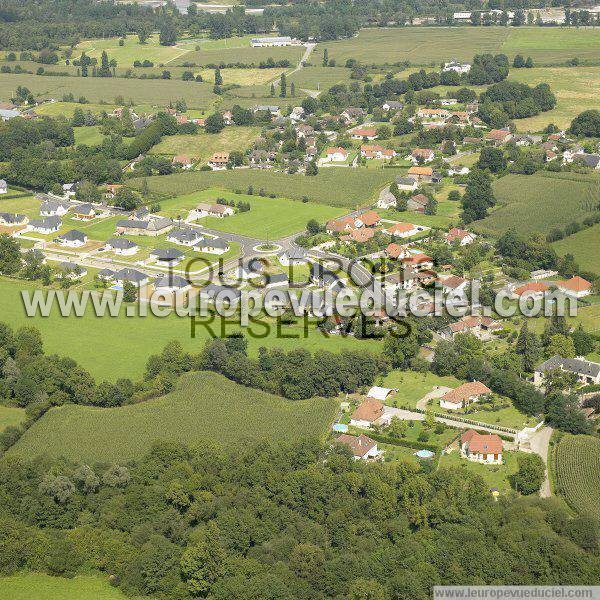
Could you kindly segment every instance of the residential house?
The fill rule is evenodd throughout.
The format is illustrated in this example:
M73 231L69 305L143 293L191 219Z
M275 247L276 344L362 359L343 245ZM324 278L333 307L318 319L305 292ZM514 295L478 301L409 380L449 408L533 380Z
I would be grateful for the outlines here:
M229 251L230 247L229 243L225 240L220 238L204 237L194 245L194 249L200 252L219 255L223 254Z
M192 287L190 282L182 276L171 273L164 274L155 280L154 287L156 292L164 294L172 293L174 294L188 290Z
M341 434L335 441L348 447L355 460L364 460L377 458L380 454L377 448L377 443L367 436L363 434L359 436L355 436L347 434Z
M261 112L266 112L273 116L280 116L280 110L279 106L273 105L255 105L252 110L253 114Z
M355 219L356 218L347 216L336 219L332 219L326 223L326 232L329 234L346 232L356 228Z
M199 232L193 229L189 228L182 228L180 229L175 229L170 231L166 237L167 241L180 245L189 246L193 246L202 239L202 237Z
M330 147L325 150L325 155L322 160L325 162L342 162L348 160L348 152L344 148L340 147Z
M471 64L467 63L463 63L454 60L445 63L442 72L450 72L452 71L461 74L466 74L470 72L471 68Z
M356 122L357 120L362 119L366 116L366 112L364 109L355 107L349 107L340 114L340 118L343 122L347 124L352 122Z
M578 145L571 148L566 149L563 153L563 163L572 163L578 155L582 155L586 153L583 146Z
M9 120L13 118L21 116L21 114L18 110L10 109L6 109L2 108L1 110L0 108L0 120L4 122Z
M88 273L86 268L72 262L66 261L60 263L57 268L57 277L62 279L63 278L74 280L79 279L83 277Z
M234 215L235 211L233 207L227 205L215 203L215 204L201 203L197 205L196 210L198 217L211 216L221 218Z
M403 246L396 243L391 243L385 248L385 253L388 258L396 260L396 259L400 259L405 257L410 256L410 254L406 246Z
M217 152L212 155L208 162L208 164L212 170L225 170L229 162L230 156L229 152Z
M181 250L174 248L160 248L150 251L150 258L158 263L173 266L179 263L184 258L184 254Z
M459 165L453 165L448 167L448 176L465 175L469 173L470 173L470 168L465 166Z
M211 283L199 290L199 296L200 298L209 300L214 303L235 304L240 300L242 292L236 288Z
M405 177L397 176L395 181L400 191L415 191L418 186L418 180L414 177Z
M289 36L277 36L273 37L259 37L251 39L251 47L276 47L296 45L300 45L302 43L300 41Z
M497 434L480 434L472 429L465 432L461 435L461 456L474 462L478 462L488 464L502 464L503 441Z
M240 280L246 280L255 279L261 277L264 271L265 264L258 258L253 258L249 260L242 261L237 270L237 278Z
M0 225L3 225L11 227L27 224L29 220L27 216L19 214L11 213L6 213L2 212L0 215Z
M123 186L124 185L118 184L106 184L104 187L105 191L104 192L104 197L109 200L112 200Z
M224 111L222 115L223 120L226 126L229 126L234 124L233 117L233 115L231 111Z
M113 252L118 255L130 256L135 254L139 249L138 245L133 242L132 241L122 237L117 238L112 238L107 241L106 245L106 249Z
M106 282L114 280L115 274L116 273L112 270L107 268L104 268L97 273L97 278Z
M393 101L389 100L391 101L386 101L382 106L382 110L386 112L390 112L391 111L395 112L398 111L403 110L404 106L405 105L401 102L397 101Z
M540 281L535 282L531 282L518 287L514 289L512 295L514 298L518 298L522 297L527 298L543 298L546 292L549 291L550 287L549 285Z
M69 204L53 201L49 200L42 203L40 207L40 215L44 217L53 216L63 216L67 213L69 208Z
M444 237L446 243L451 244L456 244L460 246L464 246L473 243L476 238L476 235L472 233L460 228L454 227L449 230Z
M417 234L425 228L419 227L411 223L401 222L397 222L390 226L385 229L385 232L390 235L403 238L407 238Z
M361 157L368 159L372 159L389 160L394 157L396 153L393 149L385 148L379 145L362 145L360 149Z
M305 119L306 117L306 113L303 107L301 106L297 106L292 109L292 110L289 116L292 121L295 122L301 121Z
M461 385L443 395L440 400L440 407L449 410L457 410L462 408L466 408L470 405L479 401L482 397L486 397L492 394L492 390L482 383L478 381L473 381Z
M301 248L292 248L292 249L285 251L281 254L279 256L280 263L284 266L305 265L308 261L307 254L305 250Z
M450 112L445 109L437 109L421 108L417 111L416 116L424 123L435 123L444 122L450 116Z
M369 210L356 217L355 222L356 227L374 227L378 225L381 221L381 217L373 210Z
M409 167L408 176L414 178L416 181L428 183L433 181L434 177L434 172L432 167L418 166Z
M417 149L412 150L411 154L406 157L406 159L412 161L414 165L421 164L431 162L434 158L434 154L433 150L429 149L415 148Z
M443 98L439 99L439 104L444 107L449 106L453 106L457 104L458 104L458 100L455 98Z
M407 205L409 209L423 214L429 202L429 198L424 194L416 194L409 198Z
M373 238L376 232L370 228L364 227L359 229L355 229L349 232L349 234L341 236L339 240L346 242L351 242L364 243Z
M353 139L358 140L366 139L371 141L377 138L377 132L375 128L371 127L361 126L348 131Z
M289 286L289 280L288 276L284 273L275 273L266 275L265 286L266 288L285 287Z
M451 293L461 294L466 292L469 286L470 281L461 277L455 275L451 275L444 278L440 278L439 281L443 292L447 293Z
M583 385L596 385L600 384L600 363L591 362L581 357L575 358L565 358L555 355L544 362L535 369L533 384L539 387L544 384L545 374L550 371L557 370L575 374L579 383Z
M386 276L383 283L385 290L403 290L410 291L423 286L430 286L436 281L437 275L433 270L424 270L416 271L412 266L402 267L399 270Z
M484 141L491 142L495 145L501 145L506 143L511 140L513 136L508 129L493 129L484 135Z
M93 206L89 203L74 205L72 218L76 220L85 221L93 220L96 216L96 212Z
M67 198L71 198L75 197L77 190L78 184L76 183L68 183L62 185L63 193L63 195Z
M470 333L483 340L488 340L492 338L493 332L503 329L502 324L490 317L477 315L468 315L463 317L459 320L450 324L439 333L446 339L453 339L457 334L466 333Z
M384 409L384 405L378 399L367 397L353 413L351 416L350 424L356 427L369 428L383 417Z
M314 284L324 288L335 290L338 290L344 287L338 276L333 272L325 268L321 263L316 262L311 264L310 281Z
M56 216L51 216L40 219L30 220L27 229L31 231L45 235L51 234L57 232L62 225L62 221L60 217L55 215Z
M84 233L80 231L76 230L72 230L64 234L58 236L55 240L56 243L66 247L80 247L85 245L88 240L88 236Z
M114 280L117 285L123 286L127 282L133 283L136 287L141 287L145 285L149 282L149 277L145 274L135 269L131 268L123 268L115 273Z
M308 138L314 136L315 132L313 127L309 125L303 123L296 126L296 132L298 138Z
M116 233L120 235L142 235L155 237L170 231L173 227L173 222L170 218L154 216L146 220L139 220L131 219L119 220L116 225Z
M600 169L600 154L576 154L575 157L575 161L580 163L587 167L591 168L595 170Z
M186 155L177 155L173 157L172 162L173 165L178 166L185 170L190 170L193 166L197 159L191 157Z
M4 179L0 179L0 194L7 194L8 190L8 186L7 182Z
M568 280L558 281L554 282L557 288L565 294L579 298L589 295L591 293L592 285L589 281L579 276L574 276Z
M402 259L402 264L404 268L412 267L417 271L428 270L433 268L433 259L427 255L419 252L411 255Z

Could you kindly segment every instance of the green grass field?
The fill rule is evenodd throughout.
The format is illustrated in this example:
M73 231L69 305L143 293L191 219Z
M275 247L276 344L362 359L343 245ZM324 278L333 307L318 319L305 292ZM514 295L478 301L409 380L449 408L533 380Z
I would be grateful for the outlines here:
M100 576L85 576L79 575L69 579L34 573L26 573L8 577L0 578L0 597L4 600L126 600L126 596L119 590L111 586L105 578Z
M600 67L586 66L578 67L515 69L510 70L510 79L532 85L536 85L540 83L548 83L557 98L557 105L553 110L525 119L519 119L514 122L520 131L541 131L551 122L561 128L568 128L573 118L585 110L598 108L598 97L600 93Z
M521 233L527 234L537 231L545 234L555 227L563 227L574 220L581 221L592 213L600 200L600 177L594 174L586 175L571 173L555 173L541 172L530 176L524 175L509 175L494 181L494 191L499 206L484 219L473 224L475 229L498 236L510 228L514 228Z
M227 127L217 134L211 134L203 132L193 135L185 135L165 136L160 143L152 148L151 154L176 155L185 155L198 158L204 164L216 152L245 151L259 136L261 127L239 127Z
M564 496L570 506L579 512L589 513L596 518L600 518L600 471L598 467L600 460L600 441L597 437L565 435L557 445L555 457L556 483L558 493Z
M600 274L600 225L596 225L590 228L587 228L573 235L552 244L557 253L562 256L568 253L572 254L582 269Z
M75 141L75 145L79 145L83 144L90 146L100 145L106 136L101 133L99 126L86 126L74 128Z
M266 198L255 195L238 194L212 189L174 198L161 202L161 214L173 217L186 212L201 202L214 203L219 197L235 202L248 202L252 206L250 211L238 213L227 218L203 217L198 223L212 229L232 233L241 234L262 239L278 239L304 230L308 221L313 218L322 223L344 213L343 209L312 202L307 203L283 198Z
M257 390L243 387L215 373L196 372L184 375L173 392L165 396L137 404L111 409L101 409L72 405L52 409L25 433L9 453L31 457L41 455L63 456L77 461L124 462L139 457L149 450L151 444L162 439L190 444L218 443L224 445L240 445L252 440L290 440L313 436L323 438L337 411L336 399L313 398L303 401L292 401Z
M21 408L12 407L8 407L0 405L0 432L2 432L6 427L19 425L25 418L25 410Z
M212 92L212 85L208 83L186 82L179 80L145 80L120 78L110 86L104 78L56 76L50 77L25 74L0 74L0 100L9 100L14 94L16 87L20 85L29 88L37 98L62 98L63 94L72 93L77 97L84 96L90 103L114 102L116 96L122 96L127 103L131 100L134 104L164 106L179 99L185 100L189 108L211 109L218 99Z
M325 90L337 84L341 83L350 84L350 70L342 66L336 67L326 67L316 66L304 68L289 77L288 84L294 82L297 89ZM313 54L312 59L315 62L320 56Z
M411 28L390 28L362 29L356 37L338 41L320 43L314 53L320 57L324 48L328 49L330 59L335 59L338 65L343 66L348 58L353 58L365 64L392 64L406 60L415 65L432 65L448 59L469 60L477 53L506 53L511 59L519 53L531 56L537 65L557 65L576 57L586 62L597 63L600 59L600 31L596 29L521 27L516 28L494 27L441 27L431 28L415 27Z
M21 298L21 290L35 290L35 286L16 280L0 279L0 319L9 323L14 327L35 326L41 331L46 352L72 357L98 380L115 380L121 377L129 377L135 380L142 376L148 356L160 352L168 342L175 339L179 340L186 351L199 352L210 336L221 336L221 324L226 334L240 330L239 325L206 319L205 326L196 327L196 338L191 338L191 325L189 319L172 314L162 319L151 314L146 317L126 317L123 310L119 317L96 317L90 307L83 317L61 317L55 306L48 318L26 316ZM299 343L310 351L325 349L336 352L346 349L369 349L379 352L380 342L373 340L358 340L352 337L334 336L327 338L309 323L308 336L304 337L303 325L282 326L279 333L275 321L266 320L270 328L265 338L249 337L249 352L255 356L260 346L280 347L288 351L297 348ZM258 325L252 330L261 335L265 334L265 327Z
M263 189L269 194L295 199L307 198L316 202L340 207L353 208L370 204L378 197L379 191L392 181L396 174L394 170L363 170L330 168L321 170L317 176L310 177L300 174L292 175L245 169L215 172L188 172L156 177L147 178L150 191L166 197L187 194L209 188L217 188L246 191L251 184L255 190ZM132 179L128 184L138 189L141 185L142 179Z

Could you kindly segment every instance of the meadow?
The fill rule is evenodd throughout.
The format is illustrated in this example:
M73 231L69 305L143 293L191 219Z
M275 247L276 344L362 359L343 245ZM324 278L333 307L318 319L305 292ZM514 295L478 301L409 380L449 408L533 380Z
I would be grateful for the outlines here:
M565 435L559 442L555 451L556 484L558 493L564 496L569 505L578 512L588 513L596 518L600 518L600 471L598 467L600 462L600 441L597 437Z
M560 128L568 128L573 118L585 110L597 109L600 90L600 66L580 66L574 67L538 68L528 69L514 69L510 71L509 79L534 86L540 83L548 83L552 91L557 96L557 105L553 110L528 118L515 120L518 130L531 132L542 131L549 123L553 123Z
M498 205L485 219L475 222L473 226L476 230L494 235L500 235L510 228L514 228L522 234L529 234L537 231L546 234L555 227L563 227L574 220L581 221L592 213L600 200L600 177L594 174L559 173L539 172L533 175L508 175L495 181L493 187Z
M301 69L289 77L288 81L288 85L293 81L297 89L325 90L337 84L342 83L349 84L351 71L343 66L335 67L329 67L315 66ZM313 54L312 59L316 61L318 57Z
M20 424L25 418L25 413L24 409L15 407L9 407L0 405L0 433L7 427L12 426L16 426Z
M109 409L103 409L72 405L52 409L31 427L8 454L31 457L46 455L80 461L118 463L138 458L147 452L153 443L160 440L175 441L191 445L212 443L227 446L237 446L256 440L292 440L308 437L323 438L334 418L338 404L335 399L314 398L301 401L292 401L257 390L241 386L216 373L206 372L196 372L183 375L179 380L176 389L168 395L133 405Z
M267 198L255 195L239 194L217 190L207 190L200 192L174 198L161 202L161 214L173 217L193 208L199 203L214 203L219 197L234 202L248 202L251 206L250 211L237 213L227 218L207 217L201 218L198 223L211 229L253 237L273 240L304 231L307 221L314 218L320 223L343 214L344 210L313 202L305 203L284 198Z
M150 80L119 78L115 85L108 85L104 78L59 76L50 77L25 74L10 74L0 73L0 100L8 100L14 96L14 92L18 85L28 87L37 98L60 98L65 94L72 93L75 97L83 96L91 103L113 102L116 96L122 96L125 101L135 104L166 106L179 99L184 99L189 107L211 110L218 98L212 92L212 85L208 83L188 82L180 80Z
M320 170L317 176L309 177L301 174L289 175L284 173L259 170L242 169L212 172L196 171L146 178L150 191L164 197L171 197L211 188L246 191L251 184L256 191L262 188L269 194L295 199L307 198L318 203L353 209L370 204L378 197L379 191L392 181L396 173L392 170L342 169L329 168ZM142 183L142 178L129 180L128 185L139 189Z
M202 132L192 135L183 135L165 136L160 143L153 147L151 151L152 154L175 155L185 155L197 158L204 163L216 152L245 151L258 138L261 131L260 127L227 127L217 134L213 134Z
M229 64L233 63L258 64L271 58L276 61L289 59L291 66L298 63L304 51L304 47L250 47L249 38L232 38L220 40L201 40L199 44L200 50L195 50L189 43L190 51L176 60L173 64L193 63L199 66L211 64ZM180 42L179 47L183 47Z
M581 268L586 271L590 271L600 275L600 225L596 225L590 228L587 228L577 233L552 244L552 246L559 255L562 256L568 253L573 255L575 259Z
M342 65L351 57L365 64L392 64L408 60L413 65L435 65L451 59L468 60L478 53L506 53L511 60L515 54L524 54L532 57L537 65L563 65L568 59L576 58L592 64L600 62L600 31L596 29L521 27L516 28L496 27L460 27L372 28L362 29L356 37L339 41L320 43L315 51L317 56L321 56L324 48L328 49L329 57L336 60L338 65Z
M106 136L100 132L100 126L86 126L82 127L78 127L74 128L75 146L84 144L90 146L100 145Z
M126 316L124 307L118 317L95 317L91 305L83 317L62 317L55 305L48 318L27 316L22 303L21 290L36 290L35 286L19 280L0 279L0 320L10 323L13 327L36 326L42 335L46 352L71 357L92 374L96 379L114 381L122 377L128 377L134 380L142 377L148 356L161 352L169 341L178 340L186 351L198 353L207 340L240 330L240 326L230 320L205 318L196 328L196 338L191 338L191 319L173 314L160 319L150 313L146 316ZM327 339L311 322L308 326L306 338L302 323L282 327L278 333L275 321L267 319L264 325L252 327L244 331L248 334L249 354L256 356L260 347L280 347L287 351L297 348L299 343L311 352L321 349L337 352L347 349L368 349L379 352L380 342L373 340L358 340L353 337L333 336ZM250 337L250 331L265 337ZM269 327L265 336L265 326Z

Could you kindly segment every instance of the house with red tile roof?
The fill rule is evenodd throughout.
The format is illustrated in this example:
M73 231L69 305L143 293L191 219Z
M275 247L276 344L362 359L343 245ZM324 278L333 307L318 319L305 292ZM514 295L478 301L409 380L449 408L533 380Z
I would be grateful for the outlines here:
M472 461L488 464L502 464L503 441L497 434L481 434L473 430L468 430L461 435L461 442L460 447L462 456Z
M411 161L415 164L418 164L431 162L434 158L434 154L433 150L426 148L416 148L405 158Z
M341 434L335 441L348 447L353 455L355 460L364 460L376 458L380 455L375 441L363 434L359 436L355 436L347 434Z
M496 145L500 145L505 143L509 141L513 137L510 131L505 129L491 129L484 137L485 141L491 142Z
M385 248L385 253L389 258L394 259L402 258L409 255L408 249L404 246L395 243L391 243Z
M351 230L349 234L341 236L340 239L341 241L350 242L364 243L373 238L375 234L375 230L370 228L363 228Z
M348 217L341 217L337 219L332 219L326 223L326 231L328 234L337 233L347 232L357 228L354 217L346 216Z
M328 147L325 152L325 156L322 160L326 162L343 162L347 160L348 156L348 152L344 148L340 147Z
M402 265L406 268L411 267L417 270L433 269L433 259L427 255L423 253L416 253L402 259Z
M459 246L463 246L467 245L471 243L476 239L476 235L470 232L460 228L454 227L449 230L444 237L446 243L451 244L457 243Z
M402 222L398 222L386 228L385 232L390 235L400 237L410 237L422 231L422 229L415 225L411 223Z
M565 294L579 298L589 295L591 293L592 283L579 276L575 276L568 280L554 282L557 288Z
M386 148L382 146L378 145L361 145L360 151L361 157L368 159L379 159L388 160L394 157L397 153L392 149Z
M531 282L518 287L513 290L513 297L518 298L522 297L539 298L543 298L545 292L549 291L550 286L543 282L539 281L537 282Z
M441 397L440 402L440 407L449 410L455 410L468 407L471 404L479 401L482 397L492 395L492 390L482 383L478 381L472 381L464 384L448 392Z
M380 223L381 219L377 212L372 210L368 210L357 217L355 221L357 226L371 227L375 227Z
M364 139L373 140L377 138L377 132L375 128L369 127L360 126L353 129L349 131L353 139L359 140Z
M378 420L383 416L383 409L384 405L378 400L373 398L367 397L353 413L351 417L350 425L358 427L369 428Z

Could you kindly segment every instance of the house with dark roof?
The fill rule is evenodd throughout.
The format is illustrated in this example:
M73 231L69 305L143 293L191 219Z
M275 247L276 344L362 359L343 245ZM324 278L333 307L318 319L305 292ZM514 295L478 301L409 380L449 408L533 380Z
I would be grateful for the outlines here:
M225 239L217 238L203 237L194 245L194 249L200 252L219 255L223 254L229 251L230 247L229 243Z
M55 240L56 243L66 247L80 247L86 244L88 240L88 236L84 233L80 231L76 230L71 230L64 234L58 236Z
M123 220L119 220L116 225L116 233L120 235L142 235L155 237L170 231L173 227L173 223L171 219L166 217L150 217L149 219L139 220L129 219Z
M84 221L88 221L94 219L96 216L96 212L93 206L89 203L83 203L75 206L73 210L73 219Z
M102 280L107 281L113 280L115 276L115 272L113 270L106 268L104 268L97 273L97 278Z
M183 291L191 288L191 284L188 280L181 276L170 273L160 276L155 282L154 285L155 290L160 293L170 292L174 293Z
M54 216L62 216L66 214L69 208L69 204L49 200L42 203L40 207L40 215L45 217Z
M579 383L585 385L589 385L600 384L600 363L591 362L581 357L575 358L565 358L555 355L538 366L534 372L534 378L533 382L537 387L544 385L545 375L548 371L558 370L570 373L576 375Z
M0 215L0 225L13 226L23 225L27 224L29 220L27 216L19 214L10 213L6 213L2 212Z
M75 263L66 261L68 262L62 262L58 265L57 270L57 277L75 280L79 279L83 277L87 274L87 269L84 267Z
M115 254L128 256L133 255L139 250L138 245L131 241L125 238L119 237L109 239L106 244L106 249L115 253Z
M179 229L175 229L170 231L166 237L167 241L180 245L189 246L193 246L200 241L202 237L198 231L190 228L183 228Z
M174 265L180 263L184 256L184 253L180 250L176 248L163 248L165 249L158 248L160 249L155 249L150 252L150 258L158 262L163 264Z
M54 233L58 231L62 224L62 219L58 216L51 216L41 219L30 220L28 226L27 230L46 235Z
M235 304L241 299L241 291L236 288L211 283L200 289L199 294L200 297L216 303Z
M279 260L282 266L298 265L307 264L308 258L306 252L303 248L294 248L285 251L279 255Z
M114 277L115 283L122 286L125 282L129 282L139 287L147 284L150 278L145 274L135 269L131 268L125 268L116 272Z

